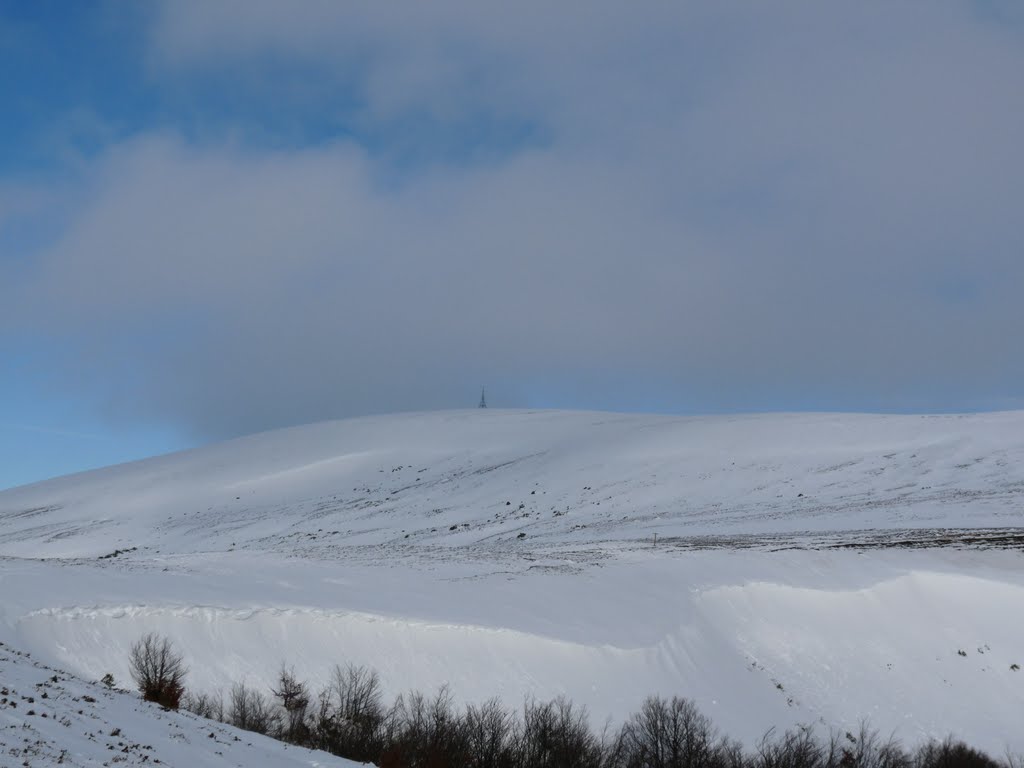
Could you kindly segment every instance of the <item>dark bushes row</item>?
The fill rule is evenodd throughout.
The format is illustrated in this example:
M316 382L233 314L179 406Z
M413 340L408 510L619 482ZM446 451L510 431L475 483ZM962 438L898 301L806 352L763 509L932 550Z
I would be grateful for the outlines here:
M377 672L351 665L334 667L322 689L315 692L283 666L273 687L265 691L237 683L224 695L184 694L179 704L196 714L302 746L319 749L356 761L373 763L381 768L1024 768L1024 760L1007 757L1001 762L956 740L928 743L911 750L863 725L857 733L835 732L823 736L806 726L780 734L768 733L754 751L745 751L740 744L723 736L689 699L651 696L622 726L595 731L589 724L586 710L561 697L546 702L527 700L521 710L511 710L496 699L460 709L445 686L430 698L416 691L402 696L386 706ZM165 648L154 636L149 636L148 647Z
M912 751L864 726L856 734L834 732L823 738L807 727L765 737L752 753L720 733L689 699L649 697L622 727L595 732L588 723L586 711L563 697L545 702L527 700L520 711L511 710L496 699L459 709L446 687L430 698L417 691L397 698L389 707L384 704L379 676L361 666L334 667L325 688L316 695L288 669L281 669L276 686L267 692L236 683L228 693L226 704L211 696L186 697L184 706L197 713L292 743L388 768L1004 768L1014 761L1000 762L958 741L930 742Z

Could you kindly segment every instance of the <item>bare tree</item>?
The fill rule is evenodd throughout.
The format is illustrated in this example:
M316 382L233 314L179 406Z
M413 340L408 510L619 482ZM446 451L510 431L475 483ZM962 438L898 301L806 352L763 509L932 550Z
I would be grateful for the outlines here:
M837 751L834 746L830 746L829 752L833 755L838 754L838 762L833 763L843 768L909 768L912 760L893 735L884 740L879 734L877 730L873 730L866 720L861 722L858 733L846 732L842 738L844 743L841 749ZM833 743L837 740L833 734Z
M130 672L145 700L155 702L171 709L177 709L184 693L184 680L188 670L181 655L174 649L169 639L152 632L145 635L132 646L130 653Z
M227 722L236 727L262 734L268 734L275 724L275 719L273 709L267 698L260 692L241 683L236 683L232 686L229 696L229 705L227 717Z
M277 686L271 690L278 700L285 713L282 724L280 736L283 740L298 744L305 744L309 739L309 729L307 723L307 714L311 700L307 686L295 676L294 670L286 668L283 664L279 673Z
M710 765L717 762L718 754L717 734L709 719L700 712L691 700L677 697L667 700L653 695L645 700L639 713L634 714L623 730L623 736L629 759L629 765L639 768L686 768Z
M986 754L950 737L942 742L930 742L919 748L915 756L914 765L918 768L1000 768L1000 763Z
M320 693L313 719L316 747L362 762L378 760L381 749L380 733L385 717L380 680L377 672L350 664L345 667L334 666L328 687Z
M220 695L202 693L196 694L188 693L182 698L181 708L204 718L224 722L224 709L223 700Z
M471 705L466 708L465 718L465 728L468 751L473 757L472 765L476 768L501 768L503 759L509 748L515 719L512 714L503 707L499 699L493 698L478 706Z
M800 726L795 729L787 731L777 740L771 739L773 731L769 731L763 738L752 761L752 768L823 768L828 765L828 754L825 747L815 738L812 727Z
M588 725L586 709L574 706L567 698L559 697L549 702L541 703L530 699L524 705L522 726L517 743L517 765L530 768L598 768L601 764L601 744Z

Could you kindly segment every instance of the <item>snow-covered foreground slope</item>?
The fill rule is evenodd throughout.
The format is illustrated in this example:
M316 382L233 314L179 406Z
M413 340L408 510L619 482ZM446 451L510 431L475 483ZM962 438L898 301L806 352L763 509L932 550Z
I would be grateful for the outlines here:
M331 664L352 661L378 668L390 693L448 683L463 700L566 694L589 707L595 721L626 715L650 692L688 695L725 730L750 743L770 727L812 722L851 728L863 717L911 742L954 732L991 751L1024 750L1024 670L1024 594L1024 413L924 417L817 415L681 418L578 413L474 411L361 419L290 429L0 493L0 638L92 680L109 671L124 682L128 646L148 629L168 634L186 654L194 687L213 690L237 679L267 685L284 659L317 686ZM985 547L944 546L981 538Z
M136 696L94 684L39 663L12 648L0 644L0 767L61 765L76 768L106 765L139 766L189 766L197 768L357 768L358 764L323 753L295 747L185 713L171 712L142 701Z

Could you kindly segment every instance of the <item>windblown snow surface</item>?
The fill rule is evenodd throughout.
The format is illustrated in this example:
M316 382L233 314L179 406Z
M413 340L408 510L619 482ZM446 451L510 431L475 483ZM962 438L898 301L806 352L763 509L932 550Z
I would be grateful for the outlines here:
M332 664L352 662L377 668L390 694L448 684L461 701L564 694L588 707L594 724L622 719L650 693L690 696L724 731L752 745L770 728L806 724L852 728L862 719L908 743L954 734L995 753L1024 751L1024 665L1024 413L941 416L781 415L690 418L582 413L478 410L354 419L278 431L0 492L0 640L40 661L93 682L107 672L126 685L128 647L145 631L168 635L187 656L192 688L213 691L237 680L267 686L284 660L316 687Z

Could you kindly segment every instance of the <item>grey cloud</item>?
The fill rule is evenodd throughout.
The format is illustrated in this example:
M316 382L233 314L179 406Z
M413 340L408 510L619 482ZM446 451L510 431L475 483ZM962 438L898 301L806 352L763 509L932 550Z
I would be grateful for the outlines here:
M270 54L301 59L328 79L366 94L364 121L382 124L428 107L446 121L485 108L544 126L546 140L479 163L425 165L398 175L386 154L349 140L275 152L220 144L190 145L171 131L118 144L94 163L88 200L53 247L40 254L32 280L19 278L5 298L23 326L87 349L73 365L96 381L120 415L166 419L209 437L360 412L470 404L477 382L503 386L508 404L525 405L546 378L614 406L620 387L673 392L667 405L682 409L794 407L799 402L854 407L973 407L1019 397L1024 364L1014 351L1024 318L1018 294L1024 279L1019 203L1024 196L1022 37L961 3L858 4L780 3L768 9L739 4L652 6L648 16L620 4L487 6L477 3L394 4L175 2L162 5L153 29L153 76L159 83L237 67ZM44 303L45 317L24 311Z

